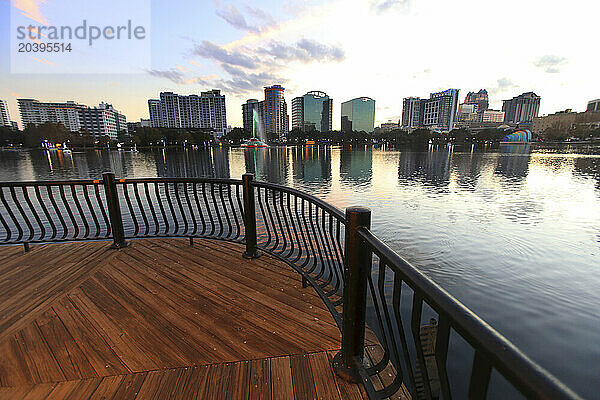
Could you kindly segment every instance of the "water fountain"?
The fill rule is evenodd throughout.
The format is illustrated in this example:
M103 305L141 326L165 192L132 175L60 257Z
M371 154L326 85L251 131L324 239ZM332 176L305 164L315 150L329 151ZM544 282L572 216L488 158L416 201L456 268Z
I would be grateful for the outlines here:
M256 109L253 109L252 137L246 142L241 145L242 147L247 148L263 147L267 147L266 139L260 119L260 115L258 113Z

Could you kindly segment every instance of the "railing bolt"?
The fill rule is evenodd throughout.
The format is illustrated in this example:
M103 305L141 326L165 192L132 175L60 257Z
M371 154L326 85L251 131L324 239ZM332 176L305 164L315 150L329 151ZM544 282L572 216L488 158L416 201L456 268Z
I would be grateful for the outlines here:
M303 288L307 288L309 286L308 279L307 281L306 277L302 276L302 286Z
M246 248L243 257L247 259L253 259L259 257L261 254L257 247L256 218L254 187L252 183L255 175L248 173L242 175L243 187L244 213L245 238L246 244Z
M357 383L361 380L355 363L362 363L364 358L364 344L367 286L367 280L371 270L372 254L368 247L361 244L357 233L360 228L370 228L371 218L371 210L364 207L348 207L346 211L344 278L343 309L342 322L342 342L341 351L334 357L333 366L337 375L346 380Z
M111 229L113 237L113 245L110 247L118 249L123 248L127 246L124 233L123 222L119 200L114 173L104 173L103 178L105 194L108 206L109 216L111 225Z

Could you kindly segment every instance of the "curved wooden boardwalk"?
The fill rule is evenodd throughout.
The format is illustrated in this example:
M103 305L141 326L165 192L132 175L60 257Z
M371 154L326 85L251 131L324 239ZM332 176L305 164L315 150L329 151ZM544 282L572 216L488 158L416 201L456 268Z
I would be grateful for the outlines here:
M71 243L33 246L28 254L19 247L0 247L0 398L19 399L314 399L361 399L366 397L361 388L336 378L330 367L330 359L340 346L340 333L328 311L312 288L302 289L300 276L285 264L268 255L249 261L241 258L242 246L225 242L196 239L193 247L182 239L150 239L133 241L125 250L110 250L108 242Z

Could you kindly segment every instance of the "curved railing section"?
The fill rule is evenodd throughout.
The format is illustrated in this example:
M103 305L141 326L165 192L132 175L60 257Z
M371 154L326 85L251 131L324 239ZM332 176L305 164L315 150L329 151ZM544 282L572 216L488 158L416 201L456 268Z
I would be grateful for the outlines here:
M0 183L0 242L5 244L87 240L94 239L104 239L112 237L111 226L108 215L107 203L104 185L98 180L67 181Z
M0 244L23 244L27 252L30 243L112 239L114 248L124 247L130 239L163 237L206 238L234 241L245 245L244 258L255 258L265 251L287 263L302 276L303 285L312 285L323 300L342 332L342 348L333 361L337 375L363 384L370 398L453 399L511 398L510 391L535 399L578 399L576 395L521 352L501 335L378 239L370 230L370 210L362 208L348 208L345 213L315 197L291 188L253 180L253 175L245 174L242 180L198 178L115 179L114 174L104 174L103 180L82 180L63 182L0 183Z

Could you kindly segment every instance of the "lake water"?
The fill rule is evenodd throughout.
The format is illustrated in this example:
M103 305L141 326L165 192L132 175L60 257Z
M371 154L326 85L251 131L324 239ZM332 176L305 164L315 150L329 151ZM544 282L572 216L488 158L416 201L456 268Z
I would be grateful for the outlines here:
M600 148L565 148L549 149L515 146L497 149L444 147L420 150L361 147L279 147L251 150L235 148L189 150L175 149L133 152L117 151L59 152L0 150L0 180L9 181L99 178L103 172L113 170L118 177L207 176L239 178L245 172L254 172L258 179L288 185L311 193L341 208L351 205L365 205L373 210L373 230L403 257L418 267L538 362L586 398L600 398L600 157Z

